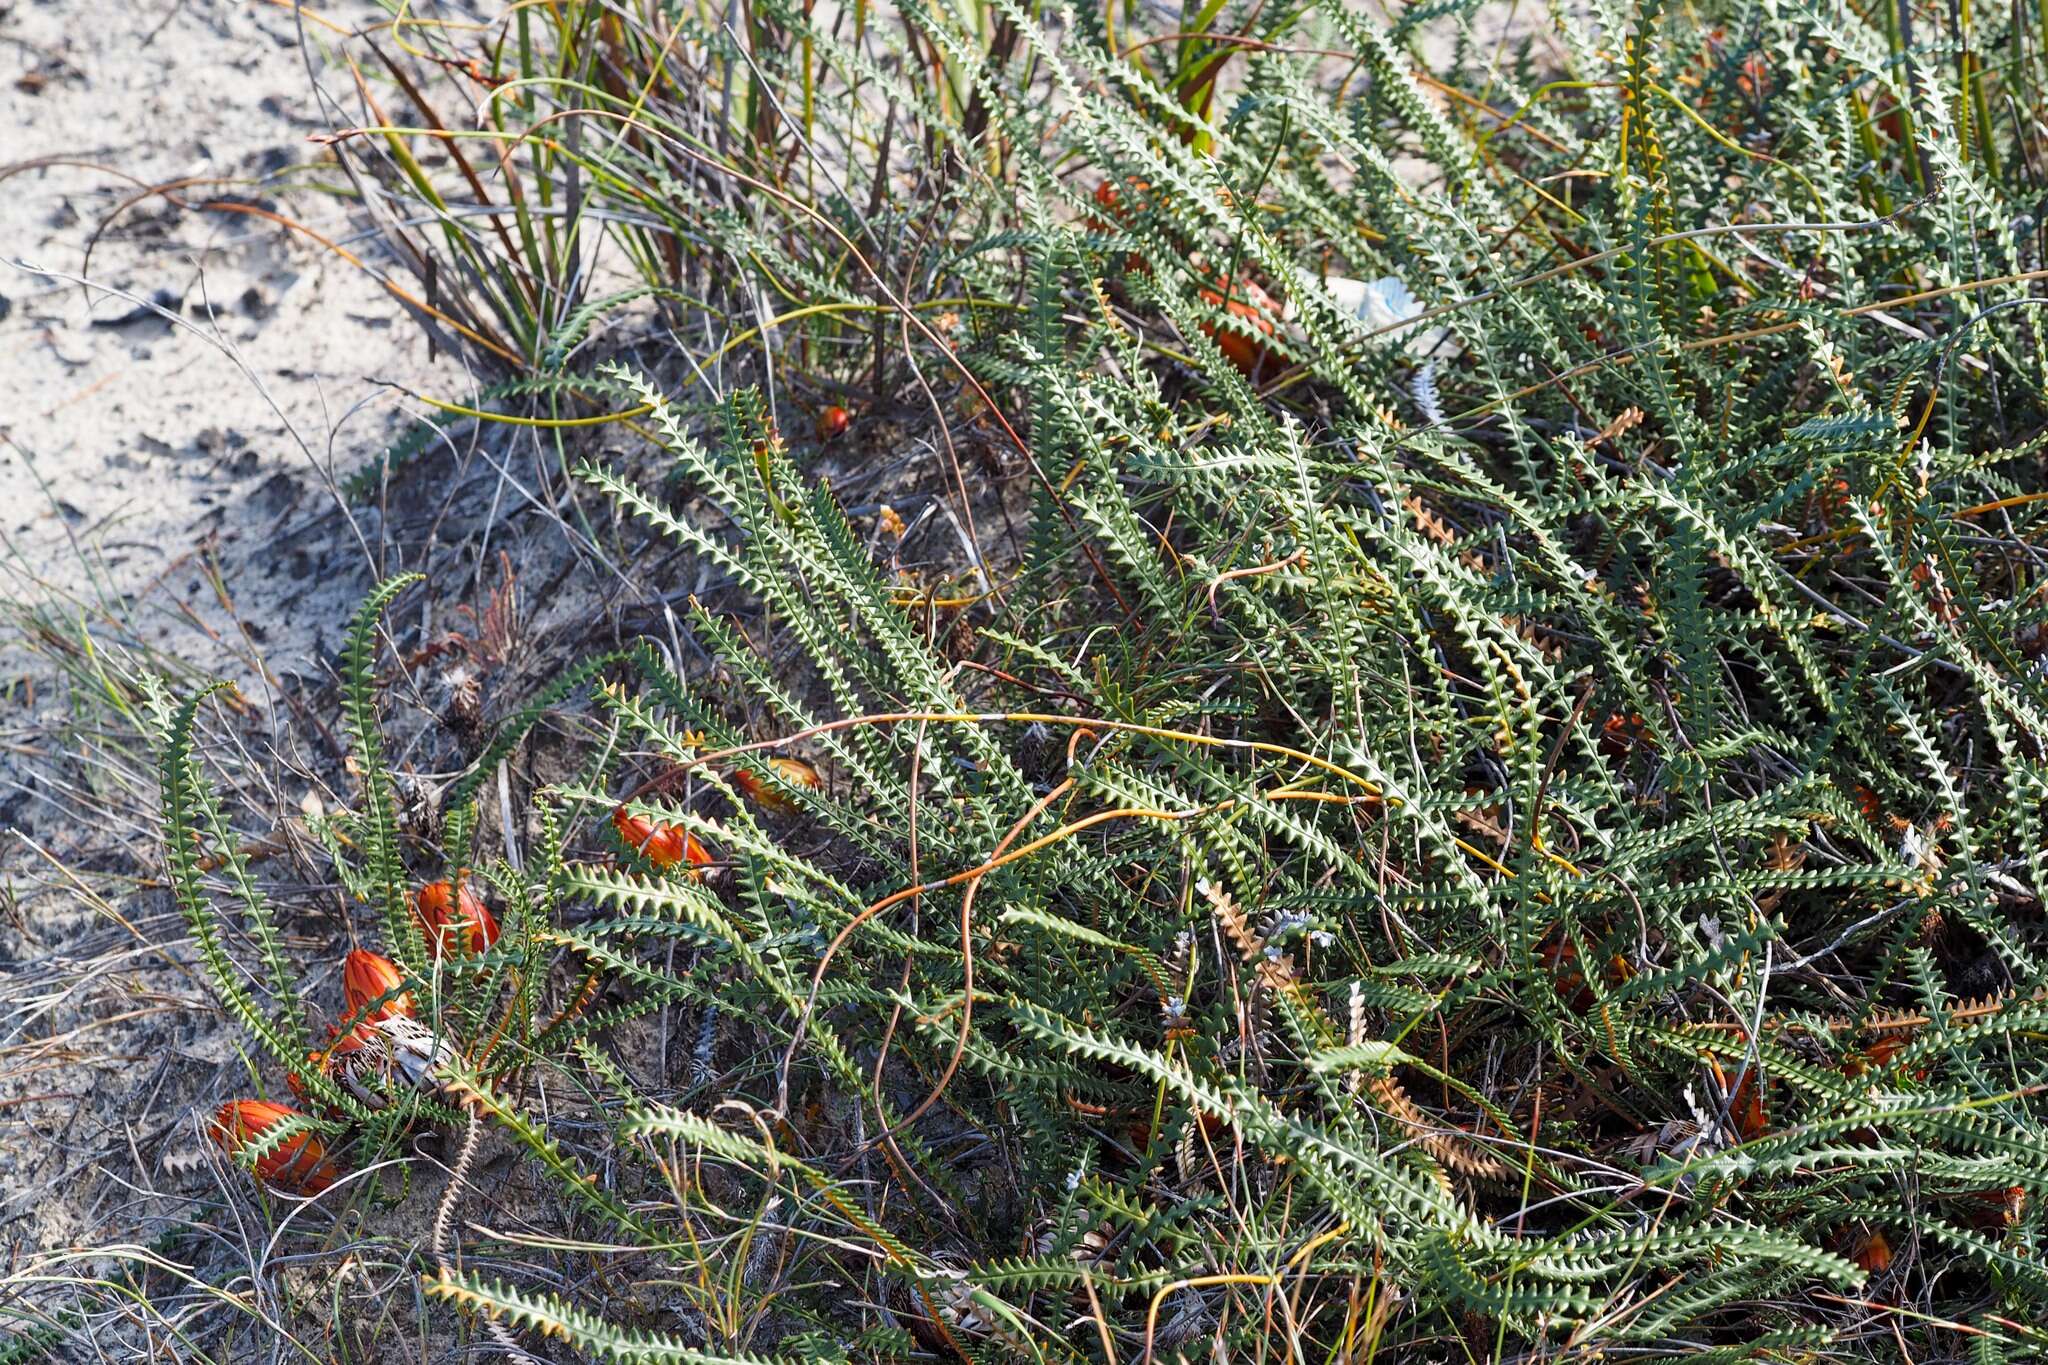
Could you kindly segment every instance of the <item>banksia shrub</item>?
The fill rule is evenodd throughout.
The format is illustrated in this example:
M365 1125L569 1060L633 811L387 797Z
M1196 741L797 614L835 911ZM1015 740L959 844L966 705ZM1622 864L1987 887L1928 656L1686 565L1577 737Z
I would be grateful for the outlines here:
M403 585L381 588L351 634L344 699L362 792L329 848L420 1011L431 1083L357 1090L317 1067L301 1081L371 1146L417 1121L494 1134L549 1199L530 1247L418 1263L424 1293L459 1315L618 1357L1437 1359L1834 1353L2025 1359L2041 1350L2048 995L2043 432L2036 59L2007 13L1954 19L1931 49L1888 9L1553 10L1551 42L1508 61L1462 37L1424 80L1412 44L1432 10L1385 22L1353 5L1206 10L1208 29L1138 35L1116 15L995 4L986 28L915 8L916 60L878 68L856 37L778 13L835 79L902 108L961 107L913 153L948 207L925 220L943 262L842 287L808 248L721 210L704 227L764 295L796 281L836 295L797 306L887 319L946 427L1006 483L1004 562L961 525L963 565L922 561L894 510L845 507L776 434L765 388L692 409L623 365L582 376L653 449L581 464L580 478L688 561L677 636L569 661L450 784L438 848L399 834L378 726L375 615ZM193 849L228 844L191 750L191 701L162 699L168 857L198 945L230 1012L286 1071L306 1071L295 974L252 887L206 883ZM544 715L587 716L593 741L516 812L538 834L517 865L479 853L477 791ZM849 263L886 239L845 195L807 221ZM749 185L772 173L776 100L747 125ZM692 170L660 212L704 192Z

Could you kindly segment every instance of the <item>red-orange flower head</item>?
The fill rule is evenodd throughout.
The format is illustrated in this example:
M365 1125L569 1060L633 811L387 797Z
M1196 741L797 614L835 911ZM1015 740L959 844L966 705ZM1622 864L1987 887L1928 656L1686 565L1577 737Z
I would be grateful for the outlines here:
M499 937L499 926L483 899L459 881L446 880L425 884L412 896L412 910L431 953L438 959L450 948L459 953L473 955L487 950Z
M282 1142L255 1163L254 1170L260 1179L285 1192L314 1196L332 1185L340 1173L317 1135L302 1132ZM263 1100L239 1099L222 1104L208 1129L215 1142L232 1156L263 1137L272 1127L302 1116L290 1108Z
M1887 1240L1881 1231L1873 1230L1856 1244L1848 1258L1860 1268L1871 1274L1881 1273L1890 1266L1893 1254Z
M739 767L732 772L731 781L743 794L765 808L785 813L795 808L794 801L759 772ZM822 788L822 779L816 769L806 762L795 758L778 757L767 760L766 768L788 785L814 790Z
M1090 229L1097 232L1107 231L1113 225L1125 225L1136 210L1142 207L1149 197L1150 185L1145 180L1130 178L1120 187L1115 181L1106 179L1098 185L1093 193L1094 204L1102 211L1101 217L1090 216L1084 221Z
M386 957L363 949L354 949L346 955L343 970L343 987L348 1016L364 1022L373 1022L394 1016L417 1017L417 1009L409 994L403 991L404 978L397 966ZM372 1004L388 994L381 1004Z
M624 804L613 811L612 821L620 839L658 869L665 870L686 861L694 870L715 861L710 852L687 830L630 812Z
M1276 321L1282 314L1281 306L1256 283L1246 276L1240 275L1221 287L1211 285L1200 290L1203 302L1248 325L1250 330L1270 337L1276 333ZM1268 368L1272 357L1267 347L1251 338L1217 324L1203 322L1200 329L1212 339L1232 365L1248 376Z

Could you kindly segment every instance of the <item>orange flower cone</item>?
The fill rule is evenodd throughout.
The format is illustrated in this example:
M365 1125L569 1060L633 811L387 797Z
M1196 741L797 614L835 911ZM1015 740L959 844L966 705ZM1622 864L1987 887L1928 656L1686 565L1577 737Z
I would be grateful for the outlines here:
M732 772L731 781L745 796L767 809L779 812L795 810L795 803L788 795L757 771L740 768ZM766 768L787 784L812 790L822 789L822 778L813 766L799 759L776 757L767 761Z
M404 976L390 959L366 950L356 949L346 955L343 970L344 996L349 1017L371 1022L395 1016L417 1017L417 1010L409 994L403 991ZM372 1003L393 992L399 992L373 1007Z
M424 885L412 896L412 910L431 953L438 959L451 948L459 953L473 955L487 950L499 937L499 926L483 900L465 885L443 880Z
M664 870L686 862L694 869L714 862L713 856L694 836L679 827L655 821L648 817L634 814L623 804L613 811L612 822L620 839L658 869Z
M287 1140L255 1162L254 1170L259 1179L281 1190L302 1195L317 1195L333 1184L340 1172L317 1136L303 1132ZM233 1157L278 1125L303 1116L288 1107L261 1100L239 1098L221 1105L210 1126L210 1136Z

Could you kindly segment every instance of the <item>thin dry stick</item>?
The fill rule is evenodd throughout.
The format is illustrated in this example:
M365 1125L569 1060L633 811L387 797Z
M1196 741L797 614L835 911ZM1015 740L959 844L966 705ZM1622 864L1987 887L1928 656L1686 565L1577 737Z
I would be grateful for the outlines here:
M933 413L960 501L961 511L974 560L974 568L984 595L999 595L999 591L987 571L970 500L950 426L911 349L907 325L899 323L903 348L913 376Z
M920 899L925 892L946 888L964 881L977 884L982 875L1043 845L1042 840L1005 858L1004 849L1020 830L1074 784L1069 778L1036 803L997 848L996 856L978 868L930 883L918 883L878 900L862 910L840 930L821 957L806 998L804 1010L799 1017L781 1065L781 1094L779 1104L786 1107L789 1069L800 1046L824 976L834 956L858 927L885 909L906 899ZM923 1114L936 1096L936 1092L908 1118L883 1131L884 1138ZM966 944L966 922L972 899L971 892L963 909L963 944L968 948L968 991L971 998L971 944Z
M1403 442L1428 431L1442 429L1498 410L1502 406L1609 366L1624 366L1636 363L1648 346L1618 350L1512 392L1503 397L1446 417L1443 421L1412 429L1403 435ZM2048 279L2048 267L1974 280L1840 309L1842 317L1861 317L1943 297L2007 285ZM1685 352L1704 351L1784 333L1800 327L1805 319L1793 319L1735 332L1681 342L1676 349ZM1275 392L1285 384L1277 384L1266 392Z
M907 1128L935 1105L953 1078L963 1057L971 1026L974 995L974 961L971 937L973 904L983 883L982 877L969 883L963 896L960 915L960 937L963 960L963 986L961 998L961 1020L951 1056L933 1088L926 1098L898 1123L897 1127ZM1000 858L1020 833L1072 785L1073 779L1068 779L1050 791L1013 825L996 847L994 856Z

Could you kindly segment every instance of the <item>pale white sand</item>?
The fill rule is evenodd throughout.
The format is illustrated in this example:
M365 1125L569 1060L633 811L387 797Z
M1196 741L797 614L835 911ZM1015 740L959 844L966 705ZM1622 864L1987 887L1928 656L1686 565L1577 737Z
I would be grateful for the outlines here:
M424 338L376 283L306 238L258 217L177 207L142 190L179 179L211 180L174 191L189 206L228 196L299 218L334 240L350 237L350 205L338 197L289 188L278 172L323 158L307 134L332 122L316 108L293 12L259 0L20 0L0 10L0 167L63 161L14 173L0 189L0 534L0 596L137 594L163 646L210 663L204 632L180 620L184 603L217 631L233 628L196 556L217 557L238 617L255 623L280 668L296 668L316 625L340 619L368 576L363 554L332 501L321 464L344 476L370 459L403 424L402 395L377 381L424 387L430 371ZM130 294L121 298L13 268L21 260ZM374 20L379 7L356 0L321 9L344 25ZM165 304L189 325L177 325L140 310L143 299ZM441 382L462 390L464 377L444 360ZM328 64L325 79L346 89L346 73Z
M250 684L255 673L315 678L374 572L384 525L373 508L343 512L327 480L360 468L410 423L398 385L462 394L469 382L454 362L429 363L425 339L377 283L307 239L258 217L181 208L145 188L191 177L176 193L188 206L226 195L299 218L335 240L352 233L347 201L290 185L277 174L324 155L306 136L321 126L292 11L260 0L0 0L0 174L0 328L0 603L37 606L49 621L89 624L241 682L261 706L282 692ZM136 1197L137 1184L180 1189L198 1176L197 1114L238 1062L235 1042L191 972L181 924L161 896L124 894L157 844L137 772L72 736L73 704L48 658L0 625L0 1251L14 1265L42 1250L119 1238L183 1207L178 1197ZM122 828L80 828L76 814L111 794ZM382 13L366 0L347 0L321 12L350 24ZM16 261L92 281L126 298L15 268ZM141 301L159 300L180 322L148 313Z

